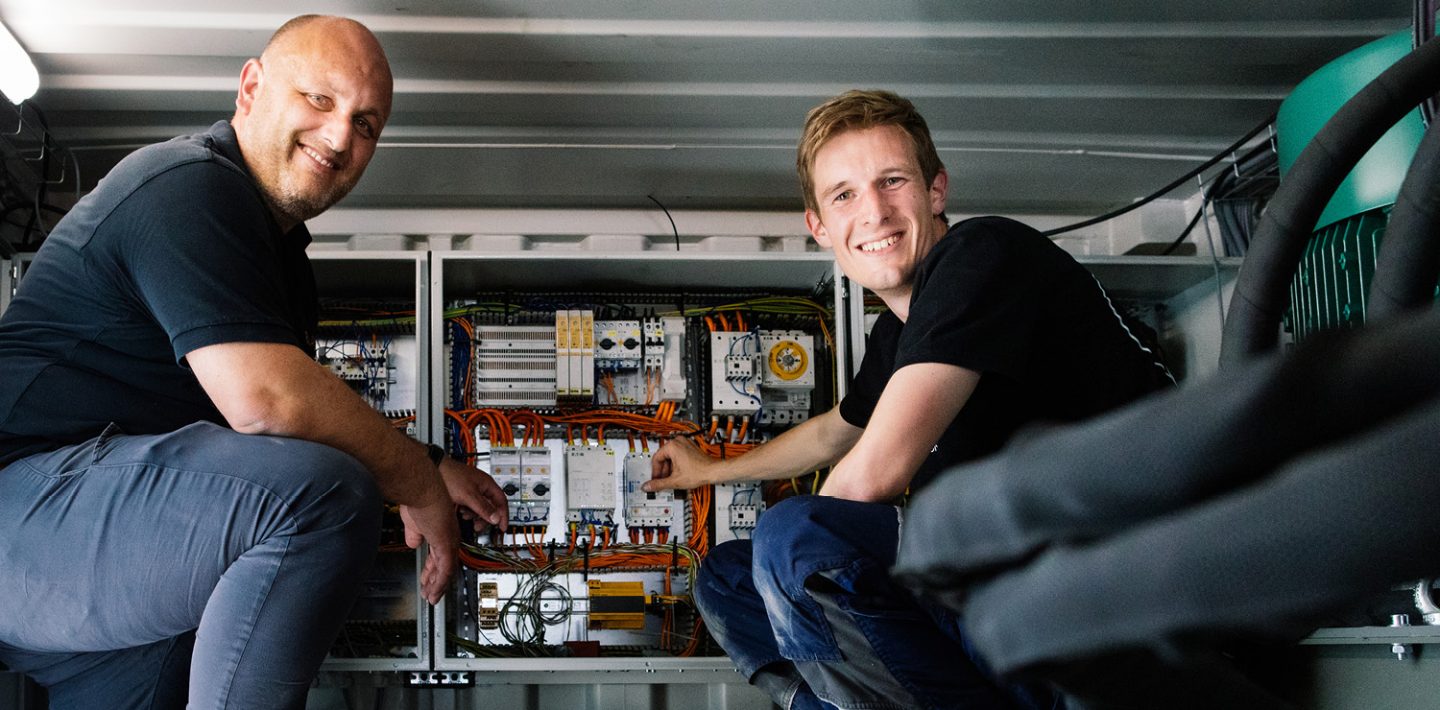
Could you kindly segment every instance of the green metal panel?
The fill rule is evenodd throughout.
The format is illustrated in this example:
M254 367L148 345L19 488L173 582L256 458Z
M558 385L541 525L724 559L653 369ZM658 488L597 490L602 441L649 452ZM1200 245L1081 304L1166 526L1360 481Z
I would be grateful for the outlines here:
M1411 50L1411 38L1409 32L1402 32L1367 44L1329 63L1304 80L1281 105L1277 118L1277 148L1282 178L1303 149L1342 105L1369 82ZM1340 186L1317 222L1317 230L1362 213L1393 204L1407 168L1413 157L1423 134L1424 128L1418 108L1402 119L1369 151Z
M1359 326L1365 319L1367 298L1374 271L1377 252L1389 218L1389 206L1357 214L1316 232L1307 245L1290 290L1291 308L1287 316L1287 326L1297 343L1320 330Z

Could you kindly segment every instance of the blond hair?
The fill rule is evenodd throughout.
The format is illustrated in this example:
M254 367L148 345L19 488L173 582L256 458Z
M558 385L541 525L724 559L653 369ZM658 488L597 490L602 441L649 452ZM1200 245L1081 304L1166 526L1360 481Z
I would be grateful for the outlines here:
M797 169L802 187L806 209L818 212L813 173L814 163L819 150L830 140L843 132L882 126L898 126L911 138L917 163L928 188L944 167L939 158L925 120L910 101L892 92L881 90L850 90L814 107L807 115L797 154Z

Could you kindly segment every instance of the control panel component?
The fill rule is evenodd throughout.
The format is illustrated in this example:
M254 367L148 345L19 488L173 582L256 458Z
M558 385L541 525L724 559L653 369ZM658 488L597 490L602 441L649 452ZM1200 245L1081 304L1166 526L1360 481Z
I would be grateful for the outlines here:
M645 628L645 608L649 597L645 593L643 583L638 581L617 581L611 582L592 579L587 581L589 600L588 626L592 629L621 629L638 630Z
M642 364L642 336L640 320L622 320L618 321L594 321L595 366L601 371L639 368Z
M808 420L815 381L814 336L799 330L762 330L747 332L711 332L711 412L718 415L753 415L757 424L789 426Z
M522 571L479 572L475 576L476 622L473 643L493 647L500 656L517 645L533 647L540 645L575 648L579 644L592 645L592 653L600 648L625 649L622 653L633 654L635 649L664 649L674 654L685 644L683 638L661 643L667 633L665 619L670 615L672 623L692 624L694 617L687 604L668 605L662 590L667 589L663 570L592 570L588 573L575 569L542 576ZM669 587L672 599L690 594L685 575L672 575ZM500 611L492 617L480 609L491 603ZM651 656L653 651L636 654Z
M746 539L750 537L760 517L766 509L760 484L723 484L715 486L716 537L717 543L732 539Z
M617 492L615 452L608 445L569 445L564 450L566 477L567 509L566 518L568 522L587 524L600 524L613 522Z
M506 496L509 510L509 526L547 526L553 489L550 448L542 447L492 447L490 453L490 472L496 483Z
M643 490L642 485L651 478L652 456L648 453L632 453L626 455L623 461L625 522L629 529L663 529L668 531L672 526L675 516L676 505L673 490L650 492Z
M642 324L639 320L595 321L594 332L596 382L595 405L631 405L654 404L654 389L649 372L645 371L642 358L643 348Z
M492 581L482 581L477 584L477 611L476 616L478 628L485 630L492 630L498 628L500 618L499 585Z
M813 336L800 331L762 331L759 336L760 350L764 355L764 366L761 378L763 387L791 389L813 389L815 385Z
M677 318L667 319L651 318L641 320L643 365L648 370L653 369L658 371L664 367L666 349L665 328L663 320L678 321L681 329L683 330L683 321Z
M594 348L594 311L578 309L556 310L555 317L555 329L557 397L562 400L589 399L594 396L595 353Z
M368 340L316 339L316 360L355 390L370 406L378 410L389 409L390 387L396 382L390 352L390 339L373 338Z
M474 361L475 391L474 404L478 407L539 407L554 406L557 400L556 329L541 325L482 325L474 326Z
M688 390L688 381L685 367L686 329L684 319L676 317L660 318L659 338L662 343L662 351L656 355L661 367L659 401L685 401Z
M752 332L711 332L710 337L711 369L711 413L725 415L752 414L761 409L763 402L760 395L759 360L760 354L758 336Z

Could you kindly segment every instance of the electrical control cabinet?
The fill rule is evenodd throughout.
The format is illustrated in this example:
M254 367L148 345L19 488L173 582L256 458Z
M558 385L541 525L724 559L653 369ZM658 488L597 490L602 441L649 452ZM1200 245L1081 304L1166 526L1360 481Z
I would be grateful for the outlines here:
M710 641L689 597L698 563L712 545L747 535L766 508L765 497L793 493L794 486L719 487L686 492L646 491L656 450L671 436L689 436L713 455L734 456L839 401L845 362L833 343L845 341L845 291L827 252L735 254L483 254L432 253L430 366L442 377L432 378L432 439L493 473L509 502L510 530L468 539L461 552L465 570L433 614L434 668L450 671L693 669L730 670L730 663ZM543 475L524 472L525 453L550 465ZM751 395L729 401L717 383L732 383ZM544 482L545 497L536 496L530 482Z
M316 361L330 369L398 429L423 442L430 429L430 391L427 385L429 337L428 254L409 252L317 252L310 255L320 301L320 321L316 336ZM429 608L418 592L419 553L406 546L398 513L388 506L382 518L381 547L323 668L327 670L424 670L432 666Z

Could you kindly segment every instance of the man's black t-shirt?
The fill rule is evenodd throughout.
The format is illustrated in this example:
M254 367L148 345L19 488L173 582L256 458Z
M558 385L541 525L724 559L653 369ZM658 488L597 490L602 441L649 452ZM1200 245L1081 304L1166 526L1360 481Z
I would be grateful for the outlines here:
M182 359L202 346L228 342L285 342L309 350L316 319L314 278L303 250L311 240L303 225L282 235L244 164L232 126L222 120L203 133L144 148L125 159L55 227L22 279L17 295L0 320L0 463L95 437L112 421L128 434L164 433L198 421L225 422Z
M839 409L844 420L865 427L893 371L915 363L950 363L982 374L976 389L912 480L911 491L917 491L945 468L995 452L1020 428L1030 422L1079 420L1110 409L1174 382L1162 364L1127 328L1094 277L1063 250L1029 226L1005 218L989 217L968 220L953 226L918 267L907 322L889 312L882 314L872 329L859 373Z

